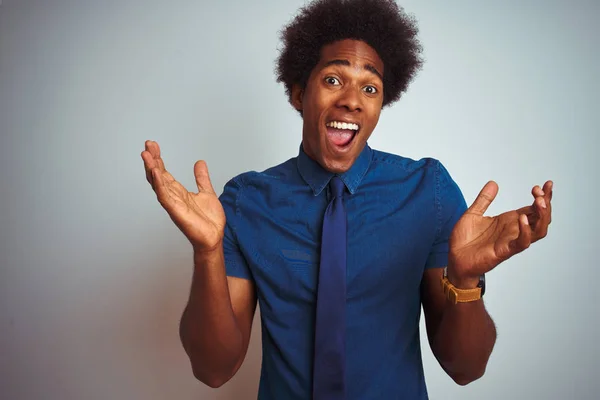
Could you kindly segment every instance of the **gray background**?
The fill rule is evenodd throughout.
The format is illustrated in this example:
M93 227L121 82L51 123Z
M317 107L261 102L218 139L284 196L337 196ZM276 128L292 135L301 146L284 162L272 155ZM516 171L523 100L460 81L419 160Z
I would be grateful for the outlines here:
M280 28L292 18L302 1L223 2L131 0L119 1L4 0L0 10L0 393L1 399L248 399L256 397L260 363L260 332L256 320L248 357L233 381L214 391L194 380L178 338L177 326L190 286L192 253L189 244L160 207L144 177L141 153L145 139L158 140L169 170L190 189L194 189L193 162L205 158L218 193L229 178L246 170L261 170L297 155L302 121L286 101L282 86L275 83L273 72ZM498 327L498 341L484 378L462 389L445 376L425 344L423 360L431 399L596 399L600 390L598 284L598 163L600 6L598 1L405 1L401 4L418 18L426 60L425 68L398 104L384 111L370 144L374 148L415 158L430 156L441 159L461 187L470 204L487 180L496 179L501 189L489 212L493 214L531 203L530 187L551 178L555 181L554 218L548 238L489 273L486 304Z

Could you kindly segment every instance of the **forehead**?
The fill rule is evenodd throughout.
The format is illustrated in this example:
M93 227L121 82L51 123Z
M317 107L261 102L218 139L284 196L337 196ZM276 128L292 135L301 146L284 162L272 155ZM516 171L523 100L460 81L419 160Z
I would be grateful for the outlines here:
M321 50L321 56L319 64L323 65L332 60L345 60L349 61L351 66L357 68L363 68L366 64L375 67L382 75L384 71L384 64L376 51L366 43L362 41L349 39L346 39L323 46Z

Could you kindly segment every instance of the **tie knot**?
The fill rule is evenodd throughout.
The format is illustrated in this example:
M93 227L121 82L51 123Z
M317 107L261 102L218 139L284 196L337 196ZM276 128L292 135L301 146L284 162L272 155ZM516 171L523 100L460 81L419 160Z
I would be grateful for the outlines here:
M330 184L329 184L331 192L334 197L341 197L343 193L345 188L345 184L343 182L338 176L334 176L330 181Z

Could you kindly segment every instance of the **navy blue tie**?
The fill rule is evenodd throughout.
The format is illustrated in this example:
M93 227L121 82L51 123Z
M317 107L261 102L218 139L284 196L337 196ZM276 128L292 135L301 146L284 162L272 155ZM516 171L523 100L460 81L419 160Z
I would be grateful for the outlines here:
M346 396L345 371L346 327L346 269L347 227L346 212L343 201L344 184L339 177L335 176L330 181L330 193L332 198L325 212L323 223L320 266L318 282L317 297L313 381L313 400L344 400Z

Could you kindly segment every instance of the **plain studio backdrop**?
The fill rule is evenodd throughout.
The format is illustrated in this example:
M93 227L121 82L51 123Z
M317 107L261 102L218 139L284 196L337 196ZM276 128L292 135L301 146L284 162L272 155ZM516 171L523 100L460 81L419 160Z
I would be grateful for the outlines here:
M247 359L235 378L218 390L195 381L178 337L178 323L188 295L192 271L192 248L162 209L145 179L140 153L147 138L159 141L168 170L189 189L194 190L193 163L205 158L218 194L229 178L249 170L261 171L297 155L303 122L287 102L282 85L275 83L274 68L280 42L278 33L304 3L300 0L241 1L119 1L3 0L0 11L0 398L8 400L203 399L255 399L261 363L260 319L257 313ZM455 385L438 366L421 331L426 379L431 399L597 399L600 392L598 270L598 130L600 119L600 54L599 3L595 1L406 1L401 4L418 19L426 63L409 90L395 106L385 109L370 142L371 147L413 158L434 157L441 160L461 187L469 205L487 180L497 180L500 190L489 216L532 203L531 186L554 180L553 222L548 237L489 273L485 303L498 328L498 339L484 378L463 388Z

